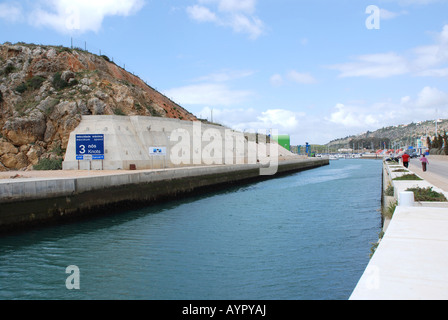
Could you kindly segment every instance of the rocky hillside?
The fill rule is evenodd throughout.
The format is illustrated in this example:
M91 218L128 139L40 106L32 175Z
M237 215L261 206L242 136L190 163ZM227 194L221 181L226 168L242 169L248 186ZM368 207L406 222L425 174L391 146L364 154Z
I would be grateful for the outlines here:
M77 49L72 50L64 47L44 46L21 44L14 45L7 43L0 46L0 171L31 169L43 159L62 159L67 145L70 132L78 126L82 115L138 115L177 118L187 120L197 120L196 117L183 108L149 86L139 78L129 73L109 60L107 56L100 56Z

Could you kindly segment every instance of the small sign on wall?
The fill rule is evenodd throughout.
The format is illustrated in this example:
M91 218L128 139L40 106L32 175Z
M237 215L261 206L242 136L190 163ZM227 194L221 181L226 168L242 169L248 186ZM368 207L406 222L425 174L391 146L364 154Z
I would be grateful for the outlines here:
M166 147L150 147L149 150L149 155L152 156L166 156Z

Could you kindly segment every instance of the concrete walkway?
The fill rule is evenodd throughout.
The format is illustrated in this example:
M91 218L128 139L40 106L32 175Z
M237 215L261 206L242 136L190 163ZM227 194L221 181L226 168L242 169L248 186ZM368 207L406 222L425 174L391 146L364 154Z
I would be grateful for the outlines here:
M418 159L412 159L410 163L409 169L430 183L448 192L448 156L445 158L440 157L434 158L430 156L428 158L429 164L426 172L423 172L422 167Z
M422 208L398 207L390 224L387 231L350 299L355 300L444 300L448 299L448 210L440 208Z
M415 206L404 206L400 204L396 209L392 219L376 251L351 296L349 300L448 300L448 208L446 204L440 203L442 207L436 207L427 203L415 203ZM433 159L429 156L430 168L428 172L423 173L419 162L415 158L411 163L409 169L426 180L411 182L425 187L429 185L448 192L448 161L444 159ZM392 170L388 170L393 179L394 174ZM400 187L398 182L395 188Z

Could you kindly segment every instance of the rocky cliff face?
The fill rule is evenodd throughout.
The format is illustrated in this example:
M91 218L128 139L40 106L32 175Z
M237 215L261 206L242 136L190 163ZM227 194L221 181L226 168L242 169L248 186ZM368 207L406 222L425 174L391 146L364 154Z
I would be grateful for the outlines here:
M0 48L0 171L31 169L43 159L51 159L62 158L67 145L70 132L78 126L82 115L138 115L177 118L185 120L197 120L195 116L146 84L139 78L127 72L110 61L107 57L95 55L81 50L61 47L29 45L25 44L2 44Z

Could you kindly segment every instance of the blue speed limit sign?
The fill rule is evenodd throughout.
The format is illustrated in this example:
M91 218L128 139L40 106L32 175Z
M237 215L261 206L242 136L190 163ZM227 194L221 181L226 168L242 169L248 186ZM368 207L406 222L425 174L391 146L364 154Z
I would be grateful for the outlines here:
M76 160L104 160L104 134L80 134L76 136Z

